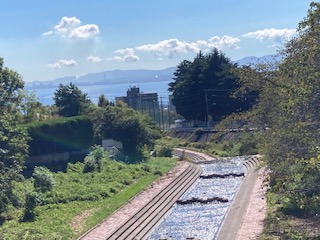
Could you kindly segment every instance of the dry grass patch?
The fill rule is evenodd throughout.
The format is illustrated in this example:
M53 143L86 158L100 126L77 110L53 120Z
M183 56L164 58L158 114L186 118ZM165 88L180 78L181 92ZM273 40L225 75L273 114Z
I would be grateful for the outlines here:
M90 209L83 212L79 215L75 216L71 223L72 230L77 234L81 233L83 230L83 226L86 219L91 215L99 209L95 208L92 208L94 209Z

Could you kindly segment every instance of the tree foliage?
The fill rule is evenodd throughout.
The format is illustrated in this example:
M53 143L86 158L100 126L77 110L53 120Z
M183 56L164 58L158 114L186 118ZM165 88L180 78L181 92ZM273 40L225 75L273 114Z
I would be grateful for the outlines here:
M87 95L88 94L83 93L75 84L71 83L67 85L60 84L57 90L55 91L54 96L55 105L58 107L59 111L58 110L59 115L66 117L73 116L75 116L83 114L90 104L90 101Z
M320 190L318 186L318 178L312 176L315 172L310 171L310 164L319 159L320 125L319 117L320 107L320 18L320 3L311 3L311 7L306 18L299 24L297 37L289 41L280 53L284 55L284 59L279 63L266 63L251 67L243 67L239 73L242 84L240 91L244 92L253 91L259 91L259 98L248 118L254 119L256 124L262 128L269 127L269 131L265 131L263 153L271 170L271 184L275 192L285 196L291 204L306 214L313 211L302 207L309 203L315 205L314 200L320 198Z
M137 154L142 151L144 147L149 147L150 149L153 145L155 140L160 137L160 131L152 121L145 115L128 107L124 104L119 104L116 106L109 106L102 108L97 108L91 113L92 121L93 122L96 141L100 141L105 138L110 138L122 142L126 154L133 156Z
M18 109L21 103L22 97L20 93L24 86L24 83L20 75L16 72L8 68L3 66L3 59L0 57L0 214L5 211L10 202L14 204L17 200L13 193L13 181L21 179L20 171L21 172L24 160L28 153L27 139L27 135L25 131L17 126L19 119L21 115Z
M85 165L83 171L84 173L91 172L95 170L101 172L102 168L102 160L105 158L107 158L107 153L103 148L102 146L96 145L94 147L93 145L91 152L85 157L84 161Z
M22 220L25 221L32 221L36 218L35 209L39 202L40 201L37 193L35 192L31 192L26 194L25 204L25 208L23 218Z
M42 105L38 98L36 96L34 92L29 92L25 90L22 90L21 93L22 98L22 102L20 107L20 111L22 114L22 122L24 123L28 123L52 118L53 114L50 108L52 107Z
M54 181L52 172L47 168L45 167L35 167L34 171L32 175L34 179L34 188L39 192L44 192L52 190L52 189L54 185Z
M98 99L98 107L105 107L109 105L111 105L113 104L109 102L107 98L106 98L104 94L101 94Z
M253 101L253 97L246 100L231 96L235 89L239 87L237 75L236 77L232 70L237 67L221 52L216 49L214 49L211 53L204 55L201 52L195 57L193 61L183 60L178 66L173 79L176 81L169 83L169 89L172 93L173 97L172 101L176 108L176 111L188 120L208 120L206 116L210 116L214 120L218 120L225 116L235 112L248 109Z

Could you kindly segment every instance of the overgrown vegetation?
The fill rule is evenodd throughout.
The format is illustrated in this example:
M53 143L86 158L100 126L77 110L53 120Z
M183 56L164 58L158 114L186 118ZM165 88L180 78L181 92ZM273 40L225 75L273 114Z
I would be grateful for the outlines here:
M193 134L208 134L201 130L196 130L192 133L187 134L188 137L180 138L176 138L169 136L167 136L158 141L156 147L159 145L162 146L169 146L172 148L177 147L204 152L214 157L223 157L245 155L253 155L258 153L259 145L259 139L262 135L260 133L247 131L239 132L218 132L207 136L208 141L200 142L195 142L190 140L194 139Z
M249 113L241 116L243 120L251 120L263 134L261 141L261 152L270 171L270 189L268 195L269 206L275 211L268 216L265 232L269 234L267 239L319 239L320 235L319 231L300 231L287 221L293 219L303 222L303 218L308 218L309 222L316 218L315 222L319 221L320 211L320 190L319 186L320 166L319 148L320 136L319 132L320 126L319 116L320 96L320 70L319 65L320 49L319 45L320 27L320 3L312 2L306 18L299 24L296 37L289 41L280 52L284 57L282 61L277 63L263 63L253 66L245 66L238 72L242 86L237 93L247 93L252 91L260 93L257 102ZM284 225L277 229L274 225L267 223L272 221L276 222L280 221ZM234 121L233 117L228 120Z
M21 125L21 128L25 128L29 134L31 138L29 142L30 149L29 152L30 156L35 156L39 155L66 152L79 151L88 149L93 143L93 125L89 117L83 116L75 116L77 117L61 118L44 121L35 122L23 125Z
M155 140L160 138L161 134L160 130L155 123L151 121L149 117L133 109L122 103L117 104L116 106L110 105L103 107L92 108L90 114L93 123L94 129L95 141L100 143L102 139L113 139L122 142L124 154L129 156L132 162L137 162L147 158L149 150L153 148Z
M19 74L3 66L3 61L0 57L0 216L1 230L0 239L70 239L96 224L127 201L156 178L172 167L176 163L173 159L163 158L147 161L149 150L153 149L158 156L171 156L174 147L184 147L204 151L215 157L256 154L261 152L270 171L270 188L267 195L269 206L269 210L262 239L319 239L320 193L320 153L319 149L320 135L320 123L319 119L320 105L320 40L320 3L312 2L306 18L299 24L297 36L287 43L280 53L285 57L281 62L261 63L254 66L236 67L220 52L216 50L206 56L199 52L193 62L184 60L178 67L173 83L169 86L173 94L173 101L179 113L189 120L219 120L226 115L247 109L254 103L253 109L245 113L230 116L218 126L222 129L235 123L254 125L258 133L243 130L242 134L228 133L221 134L209 141L192 142L192 139L200 139L202 130L198 129L186 139L178 140L167 136L159 141L161 134L159 129L148 117L129 108L125 104L112 105L104 97L99 98L99 105L95 107L73 83L68 86L60 85L55 94L56 110L44 108L30 96L23 94L23 82ZM87 113L91 118L78 117L28 125L29 132L32 138L30 151L31 155L73 150L85 149L92 145L92 140L99 142L105 138L111 138L122 142L125 154L130 156L132 162L141 162L137 164L128 164L112 161L105 154L101 148L97 147L85 159L83 163L68 164L66 172L51 173L47 168L36 167L32 178L24 179L20 174L23 167L23 162L28 153L28 137L22 126L18 129L18 124L47 118L57 113L63 116L72 116ZM73 224L75 217L89 211L89 217L81 222L80 227ZM233 97L248 97L246 102L230 96L230 92L235 90ZM75 144L69 148L62 144ZM304 223L315 227L310 229ZM229 138L229 134L237 136ZM45 140L50 135L50 141Z
M48 169L41 167L36 168L32 178L27 179L20 183L16 182L16 190L23 196L25 196L25 203L23 208L10 208L5 215L6 220L2 224L0 228L0 239L73 239L87 229L97 224L118 208L136 194L161 175L165 173L175 165L176 160L168 158L157 158L138 164L126 164L109 159L100 147L96 147L87 157L94 160L94 169L91 171L85 171L86 163L79 162L74 164L69 163L66 172L51 173ZM85 211L92 213L78 224L81 226L74 226L73 222L76 217Z

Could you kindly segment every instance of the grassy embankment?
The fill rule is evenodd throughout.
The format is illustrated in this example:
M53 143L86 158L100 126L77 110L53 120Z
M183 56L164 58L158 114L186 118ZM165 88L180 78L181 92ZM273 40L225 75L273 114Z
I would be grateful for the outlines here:
M82 233L99 223L104 219L111 214L139 192L144 189L153 181L163 174L167 172L176 164L176 160L171 158L156 158L145 163L129 165L104 159L102 170L85 173L83 173L84 163L69 164L66 173L60 172L53 174L55 184L52 190L47 192L38 194L39 204L35 210L36 216L35 220L27 222L21 220L23 215L24 209L16 209L12 208L6 215L6 219L0 227L0 239L74 239ZM28 179L18 185L20 195L33 191L33 179Z

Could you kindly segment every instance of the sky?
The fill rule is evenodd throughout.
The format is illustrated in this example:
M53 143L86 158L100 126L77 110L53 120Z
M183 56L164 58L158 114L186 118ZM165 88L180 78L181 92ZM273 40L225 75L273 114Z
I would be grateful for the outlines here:
M1 0L0 9L0 57L4 58L5 66L15 70L28 82L36 80L46 81L68 76L80 76L90 73L119 69L123 70L136 69L162 69L176 66L185 59L192 60L200 50L206 53L216 47L232 60L238 60L245 57L252 56L260 57L271 54L276 54L286 41L295 36L298 25L306 16L311 1L303 0L271 0L267 1L249 0L107 0Z

